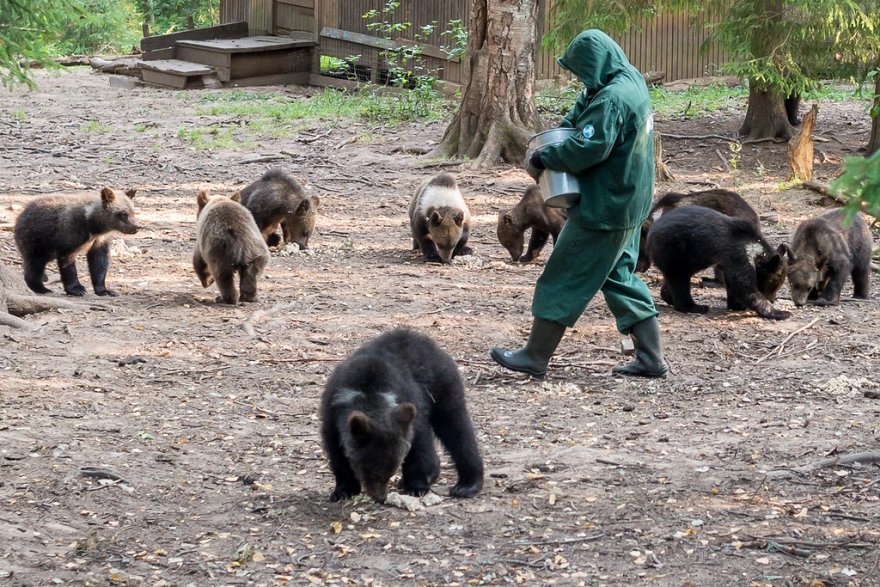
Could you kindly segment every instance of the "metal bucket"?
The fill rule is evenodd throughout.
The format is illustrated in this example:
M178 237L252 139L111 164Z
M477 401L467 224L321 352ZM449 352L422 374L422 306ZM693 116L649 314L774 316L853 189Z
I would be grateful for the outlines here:
M579 201L581 194L579 182L576 176L567 172L546 169L540 175L538 181L544 200L545 205L552 207L568 208L574 205ZM559 144L571 136L578 133L578 129L568 128L555 128L535 134L528 141L527 145L529 150L538 149L545 146Z

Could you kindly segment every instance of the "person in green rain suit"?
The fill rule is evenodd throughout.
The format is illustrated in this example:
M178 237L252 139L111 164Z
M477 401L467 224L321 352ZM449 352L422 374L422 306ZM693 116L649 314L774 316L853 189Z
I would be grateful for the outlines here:
M575 173L582 189L579 202L569 209L567 221L536 284L532 307L534 322L525 347L515 351L493 348L490 356L503 367L539 378L545 376L547 365L568 327L573 326L597 292L602 292L621 333L632 336L636 359L613 369L612 374L649 377L665 377L669 369L663 355L655 305L647 285L634 275L641 227L652 206L654 174L653 145L653 117L647 88L641 73L629 63L622 49L605 33L589 29L576 37L557 61L561 67L575 74L586 87L560 126L580 130L560 143L544 147L527 156L526 170L535 178L545 169Z

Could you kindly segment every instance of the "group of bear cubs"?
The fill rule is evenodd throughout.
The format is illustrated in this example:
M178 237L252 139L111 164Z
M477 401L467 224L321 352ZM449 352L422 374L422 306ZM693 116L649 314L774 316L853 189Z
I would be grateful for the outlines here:
M436 434L452 458L459 476L449 495L470 498L483 488L483 462L465 401L464 385L454 360L427 335L399 328L367 342L336 367L325 385L320 407L322 442L336 483L330 500L347 499L362 492L384 503L390 478L401 468L401 490L408 495L424 496L439 476L440 467L434 441ZM794 303L838 304L847 275L852 276L855 298L869 297L871 236L865 221L858 214L848 221L839 209L806 221L797 228L790 243L772 247L762 235L757 214L739 194L721 188L689 193L667 193L655 203L643 228L636 271L646 271L653 262L663 274L661 298L679 311L705 313L708 307L694 303L689 287L692 275L714 266L716 279L726 287L728 309L751 309L764 318L785 319L791 314L772 307L777 292L787 278ZM286 173L275 168L231 197L211 196L202 189L197 194L197 223L193 267L204 288L216 282L222 303L255 301L258 278L268 262L270 246L294 242L304 249L315 226L318 197L308 197L299 183ZM132 202L134 190L122 194L105 187L98 197L43 196L28 204L15 222L14 237L23 259L24 279L35 293L47 293L45 265L56 259L65 293L75 296L85 295L74 264L78 254L85 251L92 284L96 295L117 295L105 286L111 233L134 234L139 228ZM456 256L468 254L470 212L452 175L444 172L422 184L411 198L409 213L413 247L429 261L448 263ZM514 261L529 262L535 259L551 236L555 240L566 220L565 210L545 206L539 187L529 186L517 206L498 214L497 236ZM747 246L756 242L762 251L750 260ZM526 252L524 233L532 230Z

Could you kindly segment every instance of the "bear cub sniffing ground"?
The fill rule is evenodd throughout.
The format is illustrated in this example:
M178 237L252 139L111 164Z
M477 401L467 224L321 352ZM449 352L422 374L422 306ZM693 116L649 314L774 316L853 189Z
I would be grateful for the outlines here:
M47 196L38 198L27 205L15 222L14 238L23 259L24 279L29 288L36 293L50 293L44 285L46 264L56 259L65 292L72 296L83 296L86 290L79 281L75 264L77 255L85 250L92 286L98 296L116 296L115 292L106 287L105 280L110 260L111 233L115 231L133 235L139 229L132 200L136 190L129 190L125 195L106 187L101 190L100 196Z
M275 246L281 243L276 231L280 224L285 243L296 243L303 250L308 248L309 239L315 227L319 200L318 196L308 197L300 183L292 176L280 169L275 168L268 171L258 180L250 184L239 192L241 202L252 214L260 231L269 246Z
M804 305L808 299L813 299L817 305L835 305L839 303L841 291L849 274L852 278L855 298L868 299L870 291L870 268L872 241L869 229L860 215L856 214L849 225L844 227L845 211L838 209L823 214L800 224L793 235L791 246L791 256L788 271L788 278L792 301L799 306Z
M550 236L555 241L566 221L567 215L564 209L545 206L542 192L538 186L529 186L519 201L512 209L498 212L497 237L515 262L528 263L537 258ZM524 232L531 229L527 251L523 254Z
M415 497L425 495L439 476L440 465L434 442L435 433L451 457L458 472L458 480L448 493L454 497L471 497L482 488L484 473L482 459L466 405L464 386L455 361L426 335L404 329L398 329L381 335L363 345L335 369L328 380L321 401L321 431L324 449L335 478L335 487L330 496L331 501L347 499L363 491L378 502L384 502L389 481L402 464L402 491Z
M731 217L739 218L749 221L760 235L761 231L759 218L754 209L737 192L720 188L714 188L688 193L668 192L656 201L653 205L648 218L642 226L638 259L636 271L642 272L647 271L651 264L647 249L647 239L650 229L654 222L667 212L673 209L685 206L694 205L712 209ZM771 255L769 245L764 249Z
M206 191L200 190L197 195L197 233L195 249L193 255L193 267L203 286L207 289L215 280L221 293L218 301L228 304L256 301L257 279L269 261L269 250L250 212L238 202L238 193L229 198L222 196L208 196ZM240 296L235 284L235 273L240 277Z
M470 213L453 176L448 173L442 173L421 185L411 199L409 213L413 246L413 250L421 250L426 260L448 264L455 256L471 254L471 250L467 245L469 234Z
M760 317L778 320L789 318L790 312L776 310L761 291L768 284L758 283L755 269L750 262L746 246L751 242L759 242L764 239L749 220L730 217L702 206L686 206L671 210L660 217L654 224L649 232L647 245L651 260L663 274L661 298L680 312L706 313L709 307L696 304L691 295L690 276L717 264L724 274L727 293L727 307L732 310L753 309Z

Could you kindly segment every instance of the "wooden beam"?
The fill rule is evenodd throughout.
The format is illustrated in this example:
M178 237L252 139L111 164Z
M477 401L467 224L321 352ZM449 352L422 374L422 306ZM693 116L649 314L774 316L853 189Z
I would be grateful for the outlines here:
M417 46L420 48L423 55L434 58L458 63L461 58L457 57L450 59L447 53L442 50L441 48L434 45L430 45L407 39L398 38L395 41L397 47L412 47Z
M396 46L394 41L389 40L362 34L329 27L323 27L320 33L320 36L367 46L374 47L381 49L394 49Z
M194 40L200 40L220 38L235 38L247 36L248 32L248 22L240 21L238 22L197 29L183 31L162 35L147 37L141 40L141 47L142 51L147 51L166 48L174 46L176 41L185 39Z

